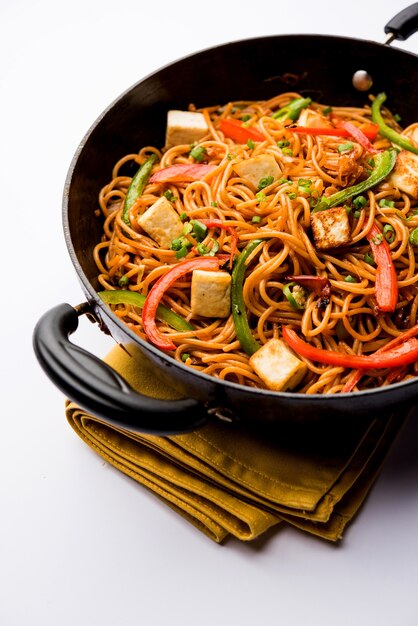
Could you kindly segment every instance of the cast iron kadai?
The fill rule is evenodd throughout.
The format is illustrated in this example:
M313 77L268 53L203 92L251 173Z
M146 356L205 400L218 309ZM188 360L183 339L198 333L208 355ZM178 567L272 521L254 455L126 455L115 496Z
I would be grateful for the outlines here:
M107 181L114 163L126 153L134 152L142 145L163 145L167 110L186 108L191 101L198 107L241 99L247 100L267 99L282 91L297 91L318 101L363 106L368 92L386 91L391 108L400 114L405 125L418 120L418 56L389 46L388 42L394 39L404 40L418 29L418 2L396 15L385 27L388 38L385 44L352 38L323 35L278 35L231 42L190 55L160 69L128 89L101 114L82 140L69 169L63 197L63 224L67 247L87 299L86 303L77 307L62 303L44 314L34 330L34 349L41 366L59 389L70 399L105 423L138 432L165 435L195 430L216 416L227 420L242 419L255 426L283 421L311 423L318 419L359 419L384 415L393 410L413 406L418 392L418 378L378 389L338 395L306 395L249 388L232 382L222 381L178 363L132 333L99 298L92 251L101 234L101 225L94 215L99 190ZM137 393L117 373L101 360L70 341L69 337L77 328L79 315L87 313L134 356L138 354L152 363L156 374L184 395L184 400L166 401L150 398Z

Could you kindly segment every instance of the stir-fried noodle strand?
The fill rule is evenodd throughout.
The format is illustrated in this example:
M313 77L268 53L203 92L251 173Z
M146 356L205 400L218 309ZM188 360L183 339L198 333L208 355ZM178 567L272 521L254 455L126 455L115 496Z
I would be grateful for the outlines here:
M304 341L317 348L349 355L372 355L418 322L417 253L411 234L418 226L418 199L405 192L389 176L371 188L342 202L350 227L349 241L334 247L320 245L312 233L312 218L321 201L368 178L373 170L377 156L392 147L389 140L378 134L371 141L372 151L352 137L295 131L294 127L312 124L337 127L343 121L365 130L372 123L369 103L362 107L337 107L311 102L296 120L273 115L301 95L287 92L263 102L242 101L190 111L202 113L208 130L197 142L163 147L145 146L136 153L125 155L115 165L108 184L100 191L98 215L104 218L102 239L93 251L102 290L125 290L147 297L156 282L174 266L199 258L219 258L219 271L231 273L230 260L236 261L252 240L262 240L247 258L242 294L253 340L261 347L272 339L282 339L284 327L292 328ZM157 315L157 331L175 346L167 352L175 359L212 376L253 387L268 387L252 364L251 355L243 349L231 309L227 316L215 317L194 313L191 304L191 271L175 280L162 294L161 303L189 324L179 329ZM357 369L313 360L301 353L297 356L308 367L292 391L311 394L341 393ZM152 153L156 155L153 174L177 165L213 165L200 177L192 170L189 178L161 182L151 177L126 212L125 199L133 177L123 173L140 167ZM178 242L162 245L137 222L160 198L166 198L184 226ZM397 298L393 311L378 310L376 287L378 268L376 252L380 240L370 243L371 226L377 227L389 250L397 281ZM364 369L353 388L366 389L404 380L417 374L416 361L401 367ZM123 302L110 305L113 311L137 336L149 341L140 306ZM239 172L239 165L267 155L275 161L277 174L261 177L257 184ZM417 124L402 130L388 109L384 111L386 122L413 140ZM233 120L244 133L238 141L222 129L222 120ZM301 276L320 277L328 287L327 293L297 280ZM197 222L205 227L200 232L189 225Z

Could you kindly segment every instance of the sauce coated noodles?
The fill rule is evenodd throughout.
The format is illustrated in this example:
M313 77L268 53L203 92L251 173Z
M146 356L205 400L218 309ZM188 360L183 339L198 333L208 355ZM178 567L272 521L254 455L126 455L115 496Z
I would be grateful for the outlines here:
M134 333L189 366L210 375L248 386L312 394L348 392L391 384L417 375L418 350L417 329L418 175L418 123L402 129L398 117L382 106L386 97L371 97L363 108L319 104L297 93L284 93L267 101L239 101L207 108L168 112L165 147L146 146L119 159L99 197L98 216L104 217L103 235L94 252L102 298ZM132 177L123 174L127 166L139 171Z

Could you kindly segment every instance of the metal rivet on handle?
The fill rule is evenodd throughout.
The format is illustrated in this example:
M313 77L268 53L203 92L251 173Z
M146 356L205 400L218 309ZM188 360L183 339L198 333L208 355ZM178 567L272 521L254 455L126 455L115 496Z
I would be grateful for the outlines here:
M229 409L222 407L215 407L208 410L208 414L213 415L221 421L225 422L230 423L237 421L237 418L233 412Z
M352 83L355 88L360 91L366 91L370 89L373 83L372 79L368 72L364 70L359 70L354 73L352 80Z

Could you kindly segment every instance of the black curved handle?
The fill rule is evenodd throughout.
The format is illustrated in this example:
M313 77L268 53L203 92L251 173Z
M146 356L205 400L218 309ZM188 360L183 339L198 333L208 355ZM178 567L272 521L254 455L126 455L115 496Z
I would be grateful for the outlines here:
M137 432L159 435L169 435L192 431L204 425L210 416L204 406L194 399L169 400L160 400L142 395L135 390L112 368L97 357L69 341L69 336L78 328L78 311L68 304L60 304L44 314L35 327L33 335L33 347L41 366L52 381L68 398L105 423Z
M412 34L418 31L418 3L414 3L397 14L388 22L384 28L384 32L388 34L391 33L395 39L404 40L408 39Z

